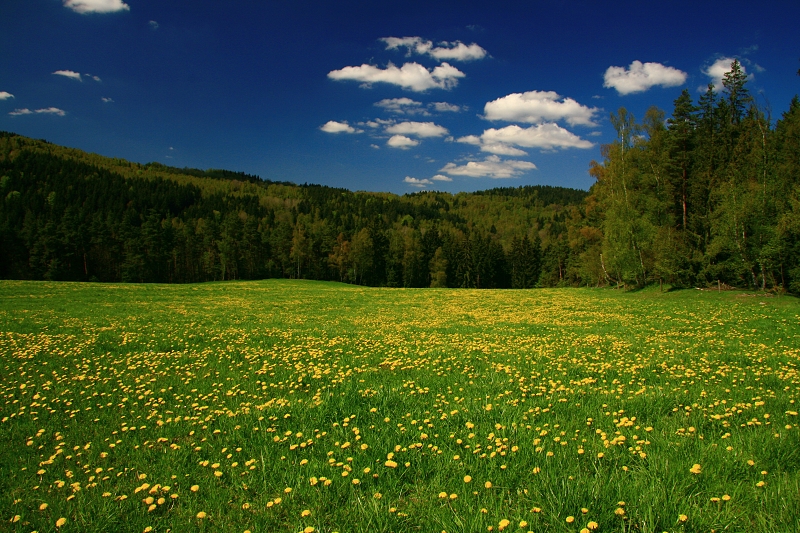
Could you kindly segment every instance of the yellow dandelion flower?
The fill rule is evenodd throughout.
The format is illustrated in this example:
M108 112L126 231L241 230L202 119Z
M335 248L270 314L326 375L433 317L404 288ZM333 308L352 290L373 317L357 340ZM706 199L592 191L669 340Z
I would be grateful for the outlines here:
M454 500L458 498L458 495L454 493L453 493L449 495L449 499L452 500Z
M201 511L196 514L196 518L199 519L203 519L207 517L207 513L203 511Z
M313 533L315 530L315 528L311 526L308 526L304 528L303 533Z
M581 529L579 533L590 533L590 531L589 529L584 527L584 528Z
M731 500L731 496L727 494L726 494L722 496L722 500L725 501L729 501Z
M373 496L374 499L380 499L382 498L382 494L380 492L376 492Z
M688 520L688 516L685 514L679 514L678 519L679 522L683 523L687 521Z
M67 521L67 519L63 517L62 517L58 519L55 524L57 528L59 528L65 525Z
M569 524L573 523L575 521L575 517L573 516L568 516L565 521Z
M616 514L616 515L621 517L625 515L625 511L623 508L619 507L613 512Z
M200 486L195 484L190 487L190 490L193 492L198 492L200 487L198 487Z
M448 494L447 493L443 491L438 494L438 496L440 499L444 499L447 498Z
M691 473L696 475L701 473L701 465L699 464L694 464L689 470Z
M498 525L498 530L502 531L503 530L510 525L510 521L507 519L501 519Z
M311 515L311 511L307 509L306 509L301 512L301 517L307 517Z
M490 481L486 481L484 484L484 487L487 489L491 489L492 487L492 483Z
M470 483L472 481L472 477L468 475L465 475L463 479L464 483Z
M386 467L392 468L396 468L398 465L395 461L391 460L388 460L384 463Z
M528 522L524 520L522 520L521 522L520 520L519 526L520 528L524 528L528 526Z
M284 493L288 494L292 492L292 488L291 487L287 487L284 489Z
M764 487L766 484L767 483L763 481L759 481L756 485L758 487Z
M587 529L593 531L598 529L599 528L599 524L595 521L591 521L587 523Z
M43 503L39 506L39 510L41 511L45 511L43 510L47 509L48 505L47 503Z

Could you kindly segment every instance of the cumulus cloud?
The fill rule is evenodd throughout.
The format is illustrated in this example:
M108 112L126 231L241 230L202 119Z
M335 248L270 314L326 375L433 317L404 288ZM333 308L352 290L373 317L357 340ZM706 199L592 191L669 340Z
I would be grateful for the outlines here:
M14 95L5 91L0 91L0 100L6 100L12 98L14 98Z
M403 182L411 185L417 187L423 188L434 183L430 179L419 179L407 176L403 179Z
M536 148L544 150L551 150L569 148L592 148L594 144L579 137L554 123L546 123L524 128L517 125L512 125L498 129L492 128L484 131L481 136L471 135L459 138L457 142L479 146L482 151L500 155L519 156L527 154L516 146L527 148Z
M363 130L358 130L349 125L347 122L339 122L331 120L326 123L320 127L321 130L328 133L359 133Z
M149 27L153 30L157 30L159 27L159 26L158 22L154 20L150 20L148 23Z
M431 180L436 181L449 182L453 182L452 178L449 177L441 174L437 174L431 178Z
M428 105L434 108L435 111L440 112L461 112L461 107L457 105L444 102L434 102Z
M449 42L445 41L439 43L438 46L434 46L432 41L423 39L420 37L405 37L401 38L393 37L379 39L386 44L386 50L405 48L409 57L412 53L429 56L440 61L446 60L465 61L478 60L484 58L487 54L486 50L475 43L466 45L460 41Z
M430 137L440 137L448 134L448 130L445 128L432 122L418 122L408 121L394 124L386 128L386 132L391 134L412 135L423 138Z
M731 66L735 59L736 58L724 57L720 57L703 71L706 75L710 77L713 84L719 89L722 85L722 81L725 74L731 71ZM745 66L740 63L741 71L746 74Z
M84 14L89 13L108 13L120 11L129 11L130 7L120 0L64 0L63 5L68 8L78 13Z
M466 74L445 62L430 70L417 63L405 63L401 68L389 63L385 70L372 65L364 64L360 66L349 66L342 69L329 72L328 77L335 80L352 80L362 82L362 87L369 87L374 83L387 83L399 86L405 89L420 92L435 88L442 89L450 89L456 86L459 78L463 78Z
M50 114L60 116L65 116L66 112L58 108L54 107L45 108L39 109L32 111L26 108L22 109L16 109L8 114L14 116L26 115L35 114Z
M375 106L383 108L387 111L399 114L428 114L426 110L422 107L422 103L403 96L402 98L398 98L384 99L374 104Z
M446 165L439 171L452 175L473 177L508 178L516 177L530 170L537 169L534 164L526 161L512 160L501 160L496 154L488 157L483 161L472 161L460 166L451 162Z
M394 148L407 149L411 147L419 145L420 143L419 141L412 139L403 135L394 135L387 141L387 145Z
M637 60L632 62L628 68L611 66L606 71L604 77L604 87L616 89L620 95L624 95L646 91L654 86L671 87L683 85L687 78L687 74L675 68L652 62L644 63Z
M79 81L83 81L80 73L69 70L58 70L52 73L53 75L57 75L65 77Z
M514 93L487 103L484 109L484 118L491 120L503 120L511 122L523 122L536 124L551 121L564 120L571 125L597 126L592 117L600 110L582 105L573 99L562 97L554 91L531 91L523 93Z
M114 101L112 98L108 97L102 97L101 100L105 103L113 103Z

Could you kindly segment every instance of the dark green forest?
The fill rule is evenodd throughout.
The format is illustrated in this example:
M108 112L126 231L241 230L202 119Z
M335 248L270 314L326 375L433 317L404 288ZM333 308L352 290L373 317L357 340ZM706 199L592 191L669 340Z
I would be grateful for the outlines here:
M639 123L624 107L611 115L618 139L601 148L602 162L593 162L589 171L596 181L589 191L543 186L494 189L472 193L421 192L402 196L386 193L355 192L324 186L263 180L256 176L222 170L178 169L155 163L145 165L91 154L10 133L0 133L0 278L13 279L186 283L202 281L280 277L332 280L373 286L412 287L525 288L540 286L615 286L635 288L656 282L676 287L717 286L800 292L800 100L795 96L788 110L776 121L754 102L738 62L734 62L719 91L712 85L695 103L686 89L676 98L671 115L651 107Z

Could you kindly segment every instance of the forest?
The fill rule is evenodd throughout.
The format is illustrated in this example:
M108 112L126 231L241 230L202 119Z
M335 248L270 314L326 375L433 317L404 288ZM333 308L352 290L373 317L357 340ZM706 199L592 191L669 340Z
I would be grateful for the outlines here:
M796 97L777 121L756 104L738 61L734 61L719 90L711 84L695 103L686 89L675 100L671 115L653 106L639 122L624 107L609 116L618 138L601 148L601 161L593 161L589 173L596 179L589 191L546 186L505 187L471 193L421 192L402 196L386 193L356 192L319 185L269 181L247 174L221 170L178 169L157 163L141 164L95 155L6 132L0 133L0 279L28 279L181 283L234 279L301 278L393 287L528 288L550 286L604 286L637 288L658 282L674 287L732 287L800 293L800 100Z

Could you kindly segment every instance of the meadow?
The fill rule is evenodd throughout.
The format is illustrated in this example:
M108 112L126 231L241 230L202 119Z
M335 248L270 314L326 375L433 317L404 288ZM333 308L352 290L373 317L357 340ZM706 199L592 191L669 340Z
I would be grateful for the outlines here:
M565 532L800 532L800 303L796 298L744 292L577 289L510 291L365 288L320 282L271 280L190 285L131 285L0 281L0 531L28 532L419 532L542 531Z

